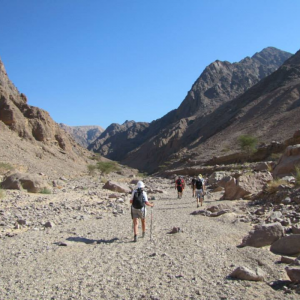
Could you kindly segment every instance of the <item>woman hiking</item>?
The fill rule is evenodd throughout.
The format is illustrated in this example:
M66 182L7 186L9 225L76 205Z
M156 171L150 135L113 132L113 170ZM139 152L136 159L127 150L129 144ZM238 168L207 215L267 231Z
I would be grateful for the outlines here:
M134 233L134 242L137 242L138 226L138 219L141 219L142 227L142 238L144 238L146 229L146 206L154 207L154 204L149 202L148 200L147 193L143 190L145 186L143 182L138 180L137 187L132 193L130 203L132 203L131 209L131 213L133 221Z

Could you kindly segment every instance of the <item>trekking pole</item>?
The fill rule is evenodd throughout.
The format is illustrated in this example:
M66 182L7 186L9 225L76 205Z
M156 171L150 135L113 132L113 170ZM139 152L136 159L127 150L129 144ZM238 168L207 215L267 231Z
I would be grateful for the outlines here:
M153 216L152 211L153 207L151 207L151 216L150 231L150 241L152 241L152 225L153 221L152 223L153 219Z

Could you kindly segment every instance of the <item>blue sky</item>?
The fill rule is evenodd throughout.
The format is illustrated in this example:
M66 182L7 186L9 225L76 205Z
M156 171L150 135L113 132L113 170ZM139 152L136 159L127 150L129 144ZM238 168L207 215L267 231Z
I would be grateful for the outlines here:
M47 110L56 122L73 126L80 125L99 125L105 128L112 123L122 123L127 120L152 122L179 106L195 81L207 65L218 59L236 62L247 56L251 56L269 46L293 53L300 49L300 17L300 0L0 0L1 13L0 24L0 56L6 68L9 77L20 91L28 97L28 104Z

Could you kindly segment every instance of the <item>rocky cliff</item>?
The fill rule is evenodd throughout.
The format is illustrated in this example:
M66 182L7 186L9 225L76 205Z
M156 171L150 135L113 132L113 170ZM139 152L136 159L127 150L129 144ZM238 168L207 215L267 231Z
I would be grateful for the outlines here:
M65 130L68 134L70 134L77 143L86 148L98 138L104 130L102 127L98 126L70 126L60 123L59 126Z
M48 157L54 159L48 166L57 164L63 172L69 168L69 171L72 172L72 164L75 171L74 162L76 162L76 166L81 166L86 169L86 158L88 155L87 151L78 145L57 123L53 121L48 112L28 104L26 96L17 89L8 77L4 65L0 59L0 108L1 138L1 162L5 156L9 162L14 157L20 156L18 161L24 161L27 151L31 153L32 165L34 165L34 160ZM15 153L10 153L7 147L8 143L10 149L20 149L20 151ZM40 165L42 169L42 163Z

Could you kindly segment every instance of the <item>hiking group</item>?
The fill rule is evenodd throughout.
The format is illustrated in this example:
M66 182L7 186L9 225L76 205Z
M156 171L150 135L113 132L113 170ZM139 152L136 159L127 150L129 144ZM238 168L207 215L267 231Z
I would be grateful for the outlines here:
M197 209L199 206L199 202L202 207L204 198L205 190L205 182L203 177L200 173L197 177L195 176L193 177L191 182L192 192L192 197L196 197L197 199ZM177 189L179 199L182 198L183 192L185 188L185 182L183 176L179 176L175 181L175 189Z
M155 205L148 201L147 193L144 191L145 185L142 181L138 181L136 189L132 193L130 203L132 204L131 209L131 214L133 222L134 242L137 242L138 228L138 220L141 219L142 231L142 238L146 237L145 236L146 228L146 217L147 213L146 206L152 207ZM193 177L191 182L192 192L192 196L197 198L197 209L199 206L199 202L202 207L205 191L205 183L204 179L200 173L197 177ZM185 182L183 176L179 176L177 180L175 180L175 188L178 194L178 198L181 199L185 188ZM152 210L151 212L151 227L152 225Z

